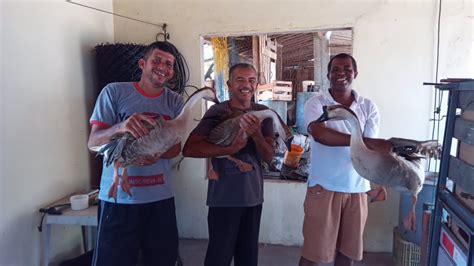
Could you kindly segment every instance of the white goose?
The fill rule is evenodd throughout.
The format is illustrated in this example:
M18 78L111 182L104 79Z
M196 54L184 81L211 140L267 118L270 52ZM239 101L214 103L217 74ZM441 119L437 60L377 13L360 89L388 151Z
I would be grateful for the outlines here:
M403 220L404 225L407 229L416 230L415 211L415 206L418 193L421 191L425 176L422 158L431 157L437 158L441 153L441 145L436 141L431 140L425 141L419 141L407 139L393 138L387 140L390 145L377 147L370 149L364 144L363 137L359 121L355 113L351 110L341 105L323 106L324 113L315 122L321 122L329 120L338 120L343 119L348 121L351 126L350 149L351 159L355 170L363 177L370 181L382 186L391 187L400 192L409 192L412 196L412 208Z
M127 166L131 165L141 158L152 156L159 156L176 144L181 142L185 134L185 125L188 120L193 105L203 98L207 100L217 102L215 91L210 88L202 88L191 95L178 116L172 120L165 120L160 117L156 119L156 126L147 124L150 133L137 139L129 133L122 134L117 136L108 143L94 149L103 156L107 166L113 163L114 170L113 181L108 193L109 198L116 200L118 185L120 184L122 190L131 196L130 187L128 180L127 170ZM125 168L124 169L121 177L118 171L119 167Z

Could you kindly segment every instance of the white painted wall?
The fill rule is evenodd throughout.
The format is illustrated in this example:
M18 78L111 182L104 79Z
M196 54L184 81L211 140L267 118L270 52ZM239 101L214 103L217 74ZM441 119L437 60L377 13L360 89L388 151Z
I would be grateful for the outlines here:
M71 193L88 188L90 178L89 163L89 155L86 145L88 134L88 120L95 97L92 47L99 43L113 41L113 21L111 16L70 4L62 0L34 1L0 1L1 19L0 138L0 265L40 265L40 234L36 229L40 220L39 208ZM51 258L53 262L60 262L66 256L77 256L81 250L80 227L70 227L54 226L51 249ZM100 8L112 10L112 0L87 1Z
M155 23L166 22L173 41L184 55L189 64L191 75L191 84L201 85L201 64L200 37L204 35L230 35L300 31L347 27L354 27L354 55L359 63L359 77L356 81L356 87L360 93L372 99L379 105L382 118L381 137L396 136L414 138L429 138L432 88L421 85L425 81L434 81L437 7L436 1L423 0L414 2L406 0L369 1L274 1L270 0L238 1L227 0L215 1L186 1L168 0L142 1L114 0L114 11ZM472 77L474 72L473 30L473 1L444 0L443 4L440 69L441 77ZM266 182L264 211L263 215L261 241L266 243L301 244L302 204L304 196L304 188L291 184ZM205 197L207 186L204 177L204 161L195 159L186 159L176 176L175 185L179 229L182 237L207 238ZM387 202L372 204L365 236L365 249L369 251L391 251L392 241L392 229L398 222L398 194L391 192ZM160 29L116 18L114 23L116 41L147 43L153 41L156 34ZM293 203L280 208L281 197L293 198ZM196 112L195 118L200 118L200 113ZM271 228L278 231L271 233Z

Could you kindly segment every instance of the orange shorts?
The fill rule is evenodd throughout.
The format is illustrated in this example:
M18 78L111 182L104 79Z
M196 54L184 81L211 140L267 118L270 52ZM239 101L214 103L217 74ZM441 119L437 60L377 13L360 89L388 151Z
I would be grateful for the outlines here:
M304 210L305 214L303 228L304 241L303 246L302 257L313 262L328 263L334 261L336 253L339 252L352 259L358 261L362 260L363 252L363 233L368 214L367 197L366 193L346 193L329 191L318 185L312 187L308 187L304 205Z

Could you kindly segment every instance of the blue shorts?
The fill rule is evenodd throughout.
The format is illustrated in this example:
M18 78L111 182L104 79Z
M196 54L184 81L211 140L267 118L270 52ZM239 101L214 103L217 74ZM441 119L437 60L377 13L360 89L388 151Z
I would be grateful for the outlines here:
M137 265L138 255L140 249L142 252L144 265L153 265L174 266L178 256L178 234L175 210L174 198L171 198L155 202L142 204L118 204L102 201L100 207L98 231L97 241L92 265L99 266L103 265L126 266L133 266Z

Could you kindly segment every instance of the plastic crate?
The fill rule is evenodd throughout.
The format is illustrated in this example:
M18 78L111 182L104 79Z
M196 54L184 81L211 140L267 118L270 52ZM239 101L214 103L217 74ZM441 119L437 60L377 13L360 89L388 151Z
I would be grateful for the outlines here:
M420 265L420 246L414 243L402 239L399 232L398 227L394 227L393 234L393 254L396 266L416 266Z

